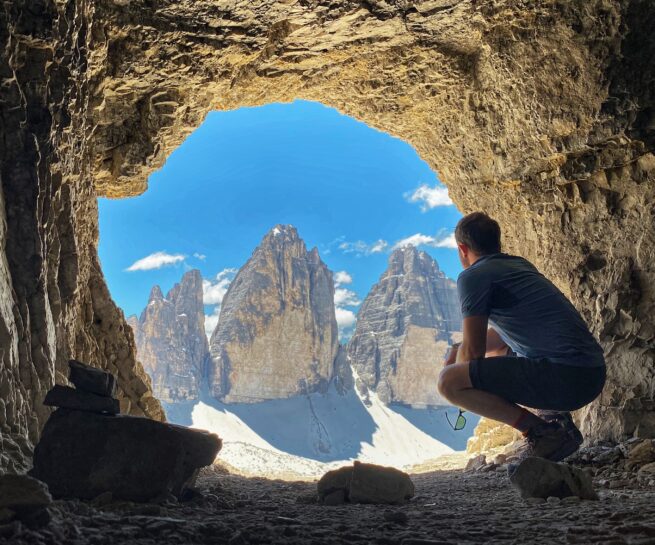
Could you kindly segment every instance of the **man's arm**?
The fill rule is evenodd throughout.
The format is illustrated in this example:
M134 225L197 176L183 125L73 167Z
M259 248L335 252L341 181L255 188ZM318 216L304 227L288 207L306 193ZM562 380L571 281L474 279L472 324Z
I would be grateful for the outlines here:
M488 321L488 316L471 316L463 318L463 341L457 353L457 363L469 362L474 359L483 358L486 352Z
M485 357L503 356L507 354L508 346L502 339L496 330L490 327L487 332L486 352Z

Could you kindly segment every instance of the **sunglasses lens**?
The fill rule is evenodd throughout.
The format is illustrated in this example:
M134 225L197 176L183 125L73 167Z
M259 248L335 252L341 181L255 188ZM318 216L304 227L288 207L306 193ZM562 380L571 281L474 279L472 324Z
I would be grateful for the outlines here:
M461 415L457 418L456 422L455 427L456 430L460 430L464 428L466 424L466 418Z

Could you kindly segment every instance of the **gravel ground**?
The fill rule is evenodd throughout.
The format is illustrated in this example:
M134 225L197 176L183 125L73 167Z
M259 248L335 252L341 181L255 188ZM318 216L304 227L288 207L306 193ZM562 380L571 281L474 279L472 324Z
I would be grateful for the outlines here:
M203 495L180 504L172 498L160 504L131 504L100 497L92 502L56 501L51 507L52 522L40 530L31 530L17 522L0 526L0 542L16 545L64 544L68 545L107 544L226 544L238 545L251 543L318 544L365 543L414 545L488 543L550 544L554 543L655 544L655 489L629 479L617 488L599 488L601 499L597 502L551 499L540 503L522 500L511 486L504 471L465 473L460 470L438 471L415 475L416 495L408 504L396 507L364 505L323 506L312 503L316 483L273 481L230 475L217 468L203 470L197 484Z

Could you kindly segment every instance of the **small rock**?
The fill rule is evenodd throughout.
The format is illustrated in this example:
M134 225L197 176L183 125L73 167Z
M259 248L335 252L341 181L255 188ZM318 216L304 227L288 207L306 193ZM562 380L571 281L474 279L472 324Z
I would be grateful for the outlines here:
M409 519L408 515L401 511L386 511L383 515L384 520L395 523L402 524L406 524Z
M547 503L550 504L559 504L561 501L562 500L558 497L554 496L549 496L546 500Z
M69 380L79 390L105 397L113 397L116 392L116 379L111 373L95 368L75 360L69 360Z
M14 519L16 512L8 508L4 507L0 509L0 524L5 524L10 521Z
M348 492L350 487L350 483L352 479L353 470L353 466L347 466L330 471L323 475L317 484L317 489L319 500L322 502L326 496L327 496L338 490L343 490L345 494L345 499L348 500Z
M26 475L14 475L8 474L0 476L0 508L29 508L46 507L51 504L52 498L45 483Z
M581 499L577 496L570 496L562 499L561 502L562 504L567 505L576 504L581 502Z
M468 460L467 465L466 463L465 471L475 471L481 468L486 465L486 456L483 454L481 454Z
M651 462L651 463L641 466L637 473L637 479L642 482L648 482L653 479L655 479L655 462Z
M597 500L598 496L594 490L591 479L588 474L577 468L561 463L555 463L538 457L528 457L520 463L510 477L510 481L519 491L523 498L536 497L548 498L550 496L561 498L569 496L578 496L585 499Z
M542 504L546 502L546 498L536 497L529 497L531 498L526 498L526 503L527 503L531 505L535 505Z
M494 463L489 463L477 469L479 470L476 471L483 472L488 472L495 471L498 467L498 465Z
M105 491L94 498L91 502L93 506L99 507L104 506L110 504L113 500L113 495L111 491Z
M359 462L355 460L348 498L353 502L362 503L400 504L405 502L415 494L415 487L408 474L394 468Z
M627 461L626 465L627 469L632 469L650 463L655 462L655 447L652 440L648 439L635 444L628 452Z
M503 465L507 462L508 456L505 454L501 453L497 455L496 455L494 459L493 458L493 463L499 466Z
M56 385L47 393L43 403L44 405L97 413L115 415L120 413L120 404L118 400L113 398L100 396L95 394L72 388L67 386Z
M342 489L338 489L328 494L324 497L322 502L324 505L331 506L341 505L345 503L346 499L346 491Z
M609 483L608 488L613 489L622 488L628 486L630 483L630 481L626 479L613 479L615 480L610 480Z

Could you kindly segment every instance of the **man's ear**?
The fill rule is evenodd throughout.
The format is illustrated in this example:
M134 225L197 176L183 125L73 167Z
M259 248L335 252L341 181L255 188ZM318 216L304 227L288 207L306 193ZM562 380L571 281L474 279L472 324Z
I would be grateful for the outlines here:
M460 252L465 256L467 256L469 252L470 249L469 248L466 244L461 243L457 243L457 246Z

